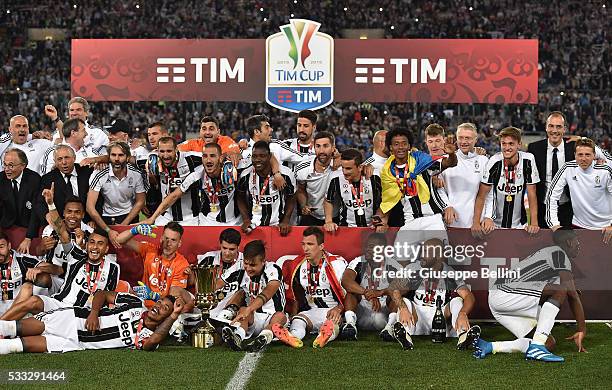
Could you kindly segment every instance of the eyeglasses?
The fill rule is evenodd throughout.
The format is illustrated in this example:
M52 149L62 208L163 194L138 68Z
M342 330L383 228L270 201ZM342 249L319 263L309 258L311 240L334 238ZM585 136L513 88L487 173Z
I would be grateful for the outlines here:
M26 165L24 163L20 163L16 164L10 163L9 164L3 163L4 168L13 169L22 165Z

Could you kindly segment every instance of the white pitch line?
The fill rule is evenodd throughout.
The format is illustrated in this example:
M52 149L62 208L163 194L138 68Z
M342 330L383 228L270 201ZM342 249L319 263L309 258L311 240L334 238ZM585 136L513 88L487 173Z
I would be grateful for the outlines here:
M241 390L245 389L251 376L255 369L258 362L262 355L262 352L258 352L256 353L246 353L242 360L240 362L233 376L228 383L225 390Z

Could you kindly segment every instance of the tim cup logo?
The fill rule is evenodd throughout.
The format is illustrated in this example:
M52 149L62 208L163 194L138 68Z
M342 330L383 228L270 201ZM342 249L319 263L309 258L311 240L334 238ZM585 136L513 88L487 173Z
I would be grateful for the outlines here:
M333 61L334 53L333 38L327 34L319 32L320 23L302 19L291 19L289 24L280 27L281 32L272 35L266 39L266 101L271 105L284 110L295 112L306 109L314 110L329 105L333 100Z

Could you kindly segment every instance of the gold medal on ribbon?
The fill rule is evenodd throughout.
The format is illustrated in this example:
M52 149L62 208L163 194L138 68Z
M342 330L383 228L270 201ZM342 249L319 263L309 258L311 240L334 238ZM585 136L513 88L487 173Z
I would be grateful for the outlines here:
M508 202L512 202L513 200L513 196L511 195L507 195L506 197L506 201Z

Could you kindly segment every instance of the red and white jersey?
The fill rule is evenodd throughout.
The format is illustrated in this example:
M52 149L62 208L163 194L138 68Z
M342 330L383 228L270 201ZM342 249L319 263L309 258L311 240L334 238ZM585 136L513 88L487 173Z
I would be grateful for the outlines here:
M293 290L297 300L305 300L307 304L310 308L332 308L343 302L344 298L345 292L340 283L344 272L347 267L347 262L343 257L330 254L326 254L325 258L320 261L318 265L312 265L309 260L304 260L297 270L296 274L293 280Z

